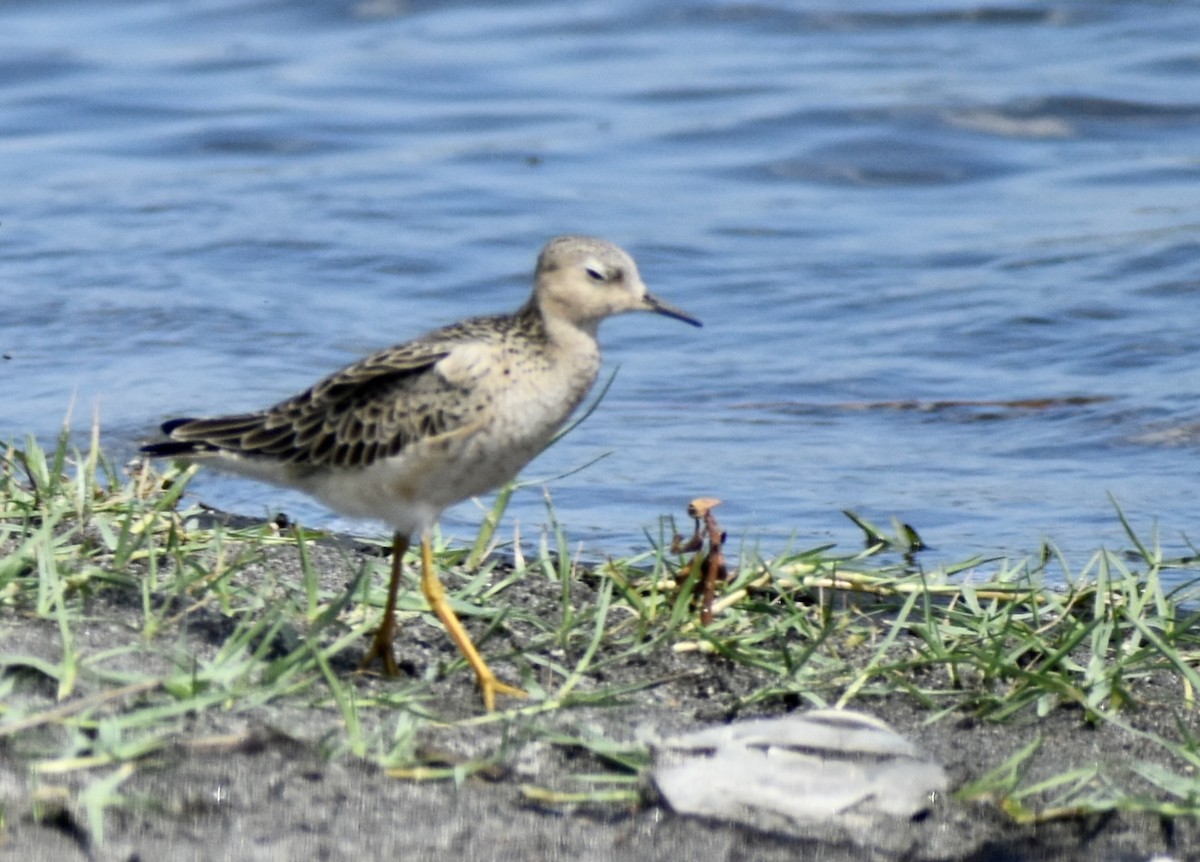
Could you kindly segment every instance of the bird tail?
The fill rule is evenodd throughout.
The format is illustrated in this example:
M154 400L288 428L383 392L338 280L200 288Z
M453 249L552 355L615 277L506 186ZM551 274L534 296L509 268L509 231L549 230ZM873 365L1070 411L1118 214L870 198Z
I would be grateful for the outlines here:
M161 430L169 439L143 445L139 451L152 457L171 457L182 458L202 456L222 451L222 439L235 440L255 425L258 417L252 416L239 416L216 419L176 418L163 423Z

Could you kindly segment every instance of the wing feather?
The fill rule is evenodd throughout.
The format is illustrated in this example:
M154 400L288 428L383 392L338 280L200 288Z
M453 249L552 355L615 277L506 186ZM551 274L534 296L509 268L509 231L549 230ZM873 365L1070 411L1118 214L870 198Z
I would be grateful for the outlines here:
M201 419L174 419L164 424L163 431L171 439L143 447L148 454L175 457L222 455L267 459L306 468L367 466L380 458L397 455L416 441L452 432L476 420L480 395L473 390L473 381L438 368L438 363L466 345L500 344L508 328L519 324L514 315L471 320L445 327L417 340L379 351L334 373L298 395L260 412Z
M426 388L435 381L422 385L422 379L437 374L433 366L448 354L447 349L415 355L411 350L397 356L388 350L369 357L334 374L299 395L258 413L194 420L174 425L170 430L171 442L159 445L162 454L176 455L218 453L267 458L307 466L365 466L384 454L396 454L428 432L429 424L396 405L407 401L405 393ZM373 405L389 405L392 409L372 410ZM189 451L179 450L180 443L190 445Z

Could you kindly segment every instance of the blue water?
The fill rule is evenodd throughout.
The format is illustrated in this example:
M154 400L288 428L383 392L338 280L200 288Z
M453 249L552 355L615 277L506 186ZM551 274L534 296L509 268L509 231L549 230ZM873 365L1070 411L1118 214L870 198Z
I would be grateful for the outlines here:
M592 554L629 554L694 495L718 495L730 537L769 554L831 541L851 550L859 534L838 510L910 522L935 549L929 561L999 553L1021 558L1048 536L1079 564L1098 546L1126 546L1109 494L1148 537L1156 524L1169 550L1194 533L1200 405L1200 5L1191 2L935 3L506 2L6 2L0 12L0 438L54 435L71 403L79 428L98 410L109 450L123 460L163 417L250 409L275 402L361 354L465 315L511 309L524 300L535 253L549 236L569 231L601 234L631 249L653 291L706 320L702 331L650 316L610 320L602 333L616 380L606 401L582 427L525 471L537 481L611 454L586 470L548 483L562 524ZM292 493L210 475L192 487L208 503L253 514L283 509L306 522L353 528ZM547 519L538 485L520 493L504 529L534 539ZM469 538L479 515L466 503L444 521L451 537Z

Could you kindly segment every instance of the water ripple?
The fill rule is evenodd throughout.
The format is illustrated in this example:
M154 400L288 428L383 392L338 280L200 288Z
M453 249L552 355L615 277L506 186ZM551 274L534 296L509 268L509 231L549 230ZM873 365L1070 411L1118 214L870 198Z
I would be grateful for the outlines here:
M1192 509L1200 346L1192 308L1199 285L1196 57L1200 7L1186 3L1050 4L957 2L806 6L702 0L568 4L360 0L356 3L127 0L89 5L52 2L0 4L0 176L6 199L0 218L0 436L53 435L69 403L99 404L113 444L125 452L166 413L251 408L284 396L352 357L464 315L514 307L525 299L534 253L547 236L570 230L604 234L632 248L651 288L706 320L698 334L638 316L605 323L603 335L617 378L604 406L529 472L550 477L611 451L599 465L552 486L567 531L603 553L643 547L658 518L701 492L726 499L726 525L771 549L778 542L858 541L840 509L911 522L946 555L1032 551L1044 533L1072 554L1123 541L1108 494L1137 522L1186 527ZM302 499L209 476L197 491L229 509L288 508L311 524L330 517ZM539 494L523 494L511 514L530 536L546 518ZM447 522L470 530L475 511L466 508Z

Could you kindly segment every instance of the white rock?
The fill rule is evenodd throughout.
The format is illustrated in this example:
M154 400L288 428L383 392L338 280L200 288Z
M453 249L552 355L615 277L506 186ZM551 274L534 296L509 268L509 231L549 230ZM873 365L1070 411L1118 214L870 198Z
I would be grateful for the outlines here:
M739 722L649 742L655 748L654 782L667 802L676 812L769 826L781 820L794 825L817 821L855 827L880 816L912 817L929 808L936 794L946 791L947 779L941 766L923 757L916 747L877 718L852 711L820 710L780 718Z

